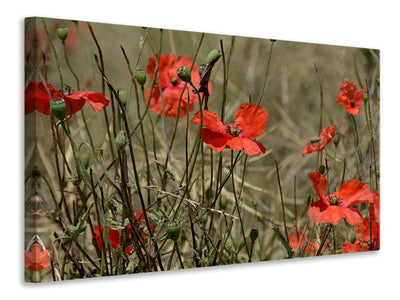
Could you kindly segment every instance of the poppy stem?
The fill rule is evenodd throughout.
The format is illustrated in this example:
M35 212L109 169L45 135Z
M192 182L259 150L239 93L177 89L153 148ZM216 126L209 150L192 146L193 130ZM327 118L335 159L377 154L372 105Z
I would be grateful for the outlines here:
M270 39L270 49L268 58L266 71L264 77L263 85L261 90L261 94L259 99L257 105L261 105L262 100L265 92L265 88L267 80L272 55L273 45L275 41L276 40L272 41Z
M286 220L285 209L284 204L283 195L280 178L279 171L278 163L275 157L274 156L275 168L276 166L277 177L280 194L281 204L283 219L285 232L286 236L286 240L289 241L289 237L286 224Z
M355 140L356 149L358 160L356 158L356 163L359 179L361 182L362 180L362 172L363 174L362 167L362 160L363 162L362 154L359 143L359 136L357 122L354 116L355 115L350 115L351 118L353 123L353 127L354 131L353 130L354 136L354 142Z

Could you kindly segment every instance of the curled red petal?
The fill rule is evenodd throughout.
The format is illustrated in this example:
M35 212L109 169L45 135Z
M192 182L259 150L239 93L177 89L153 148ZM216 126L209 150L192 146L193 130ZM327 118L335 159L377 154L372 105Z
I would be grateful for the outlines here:
M317 172L309 172L308 175L313 184L314 188L318 195L321 200L324 199L325 194L327 189L328 184L326 178L321 173Z
M265 124L267 121L269 116L267 112L260 106L249 103L246 103L241 105L241 106L238 110L235 115L235 123L242 131L242 137L252 138L260 135L264 132L265 128Z
M217 113L211 111L205 110L203 110L203 116L202 123L203 127L205 127L213 131L217 131L222 133L226 133L226 126L222 123L220 118ZM200 125L201 121L201 112L199 111L194 114L194 115L192 120L194 124Z
M256 141L247 138L233 137L232 139L228 141L227 146L233 150L240 151L238 150L243 150L248 156L259 154L264 154L265 150L264 146L260 143Z
M226 148L228 143L232 138L233 137L229 135L218 131L213 131L203 127L202 132L202 141L209 145L212 149L219 152Z
M50 115L50 103L49 96L45 87L41 82L30 82L27 87L25 91L25 115L26 115L34 111L37 111L46 115ZM60 98L62 97L61 93L56 90L52 85L48 84L47 83L47 87L50 93L52 99Z

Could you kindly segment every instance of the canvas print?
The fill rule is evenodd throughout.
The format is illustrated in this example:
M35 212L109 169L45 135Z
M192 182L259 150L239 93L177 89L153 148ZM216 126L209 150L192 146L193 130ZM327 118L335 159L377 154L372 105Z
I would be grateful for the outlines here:
M36 17L25 18L25 39L24 106L25 118L25 282L59 281L278 260L289 264L289 259L375 251L380 249L380 154L379 141L380 75L379 50L248 37Z

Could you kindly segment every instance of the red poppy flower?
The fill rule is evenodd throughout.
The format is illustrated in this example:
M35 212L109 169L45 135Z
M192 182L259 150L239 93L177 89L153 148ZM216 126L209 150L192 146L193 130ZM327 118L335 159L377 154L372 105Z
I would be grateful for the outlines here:
M373 203L370 206L370 216L372 220L376 222L380 222L380 191L378 191L374 193Z
M311 153L317 151L322 151L325 147L327 145L331 142L335 134L336 125L332 125L334 126L322 129L321 133L318 137L319 139L315 141L311 141L311 143L307 144L305 148L303 149L302 154L303 155Z
M342 185L338 191L327 196L325 196L328 184L326 179L320 172L310 172L308 174L320 199L319 201L310 204L310 207L308 213L312 220L317 223L325 223L329 222L336 226L343 217L349 224L354 225L362 222L362 215L356 208L349 208L359 203L373 203L373 195L369 188L366 184L356 180L349 180Z
M202 128L202 140L210 146L213 150L220 151L226 148L230 148L233 150L242 150L248 155L262 154L265 153L265 147L260 143L251 139L262 134L265 129L265 124L267 121L269 116L267 112L260 106L248 103L246 103L241 105L241 106L235 115L235 123L233 124L224 125L219 117L216 113L206 110L203 111L203 121L202 125L206 128ZM199 110L193 117L193 123L199 125L201 122L201 114Z
M66 105L68 115L80 111L86 102L87 100L96 113L109 104L110 100L101 93L99 93L88 91L79 91L72 94L64 95L64 98ZM50 115L50 101L45 86L40 82L30 82L25 91L25 115L26 115L36 110L46 115ZM53 100L62 98L62 94L49 84L46 84Z
M380 240L379 233L380 229L379 222L374 222L376 221L371 220L371 224L369 218L364 218L361 224L357 224L355 230L357 238L358 238L353 244L349 242L342 244L342 253L351 253L356 252L371 251L378 250L380 245ZM372 234L370 231L370 223L372 226Z
M30 251L26 250L25 251L25 268L27 268L33 271L39 271L46 268L50 266L50 261L49 250L46 250L42 251L41 246L37 243L32 244Z
M120 245L120 234L118 230L113 227L110 227L108 233L111 244L113 248L113 249L117 249ZM97 225L94 229L93 245L97 246L97 247L101 252L102 250L102 245L100 233L100 229ZM133 250L132 246L130 246L125 248L125 253L128 254ZM104 227L105 226L101 225L101 229L104 241L106 241L105 238L104 231ZM127 241L128 243L128 239L126 239Z
M289 243L292 248L296 251L300 253L308 254L312 256L315 255L315 254L319 247L317 241L313 242L315 243L310 243L310 242L307 236L300 231L299 231L297 236L296 232L292 233L289 237ZM299 246L299 237L301 241Z
M347 112L353 115L358 115L361 104L364 100L364 89L362 89L358 90L356 84L344 80L339 90L339 94L336 98L337 102L338 103L344 106Z
M162 94L164 102L165 112L166 117L177 117L179 109L179 117L185 116L188 112L188 101L189 103L189 111L194 110L194 102L198 102L198 95L194 94L193 88L187 85L187 89L183 93L179 108L179 99L182 93L185 83L178 76L176 70L183 65L184 65L190 70L193 60L185 56L179 56L176 60L174 54L162 54L160 57L158 70L159 74L159 81L157 76L152 92L149 109L155 113L163 115L163 111L162 100L159 86L161 86ZM191 73L191 81L197 87L200 83L200 77L197 63L194 63ZM155 57L150 57L148 66L147 67L147 72L153 81L156 65ZM151 88L149 88L145 93L145 98L149 99ZM210 82L208 88L211 94L211 84Z

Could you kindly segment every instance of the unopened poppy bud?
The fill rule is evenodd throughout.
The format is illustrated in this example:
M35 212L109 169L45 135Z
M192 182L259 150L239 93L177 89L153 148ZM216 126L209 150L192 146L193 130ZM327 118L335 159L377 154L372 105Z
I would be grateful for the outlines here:
M85 169L89 166L90 156L90 154L88 153L80 153L79 158L82 165Z
M228 200L227 199L226 197L221 197L220 203L221 205L221 209L224 210L226 209Z
M144 86L144 85L146 81L146 72L144 70L140 69L137 69L135 73L135 77L138 83L142 86Z
M325 166L321 165L319 168L319 173L321 173L323 175L324 174L326 170Z
M340 141L340 135L336 134L335 133L333 140L333 142L335 145L337 147Z
M322 140L320 137L316 136L317 137L313 137L310 141L310 143L313 143L311 144L316 143L317 143Z
M207 66L206 64L201 64L199 67L199 75L201 76L203 72Z
M74 186L78 186L81 183L82 179L77 170L76 168L71 175L71 181Z
M220 50L216 49L211 50L208 54L207 59L206 58L207 63L209 63L216 58L221 56L221 54Z
M65 41L68 35L68 28L66 27L62 28L57 28L57 34L59 38L61 41Z
M190 82L191 80L191 74L187 67L184 65L178 68L177 73L177 74L181 80L183 80L185 82Z
M124 90L122 90L118 92L118 95L122 105L125 107L127 105L128 101L128 93Z
M61 121L62 121L66 118L67 114L67 111L65 101L62 99L58 98L51 101L50 102L51 109L56 117Z
M364 93L363 97L364 101L368 101L368 94L366 93Z
M252 229L250 233L250 238L253 243L258 237L258 230L256 229Z
M275 39L270 39L271 42L274 43L278 40Z
M253 206L256 207L258 206L258 203L255 199L252 203Z
M172 222L171 223L167 225L167 237L175 242L178 240L181 232L181 227L178 223Z
M350 234L350 240L351 244L354 244L357 239L357 238L354 228L353 228Z
M117 136L115 141L118 150L123 150L128 143L129 140L125 132L126 131L120 131Z

